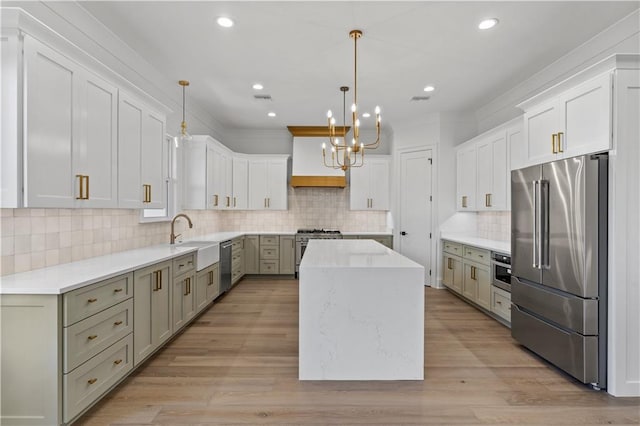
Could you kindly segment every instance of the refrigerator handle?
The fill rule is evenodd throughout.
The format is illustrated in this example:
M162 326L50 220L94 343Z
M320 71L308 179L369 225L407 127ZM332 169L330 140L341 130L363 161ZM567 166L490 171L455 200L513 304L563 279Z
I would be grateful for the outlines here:
M541 180L540 183L539 193L540 201L539 207L540 213L540 230L539 234L540 244L540 255L539 259L541 268L548 269L550 268L549 259L549 246L550 242L549 227L549 222L550 218L549 211L549 180Z
M532 235L533 239L533 248L532 252L533 256L532 263L533 268L540 269L540 257L538 256L539 252L539 243L538 239L539 231L539 193L539 182L540 181L536 180L532 182L533 206L532 212L533 214L532 222L533 224L533 231Z

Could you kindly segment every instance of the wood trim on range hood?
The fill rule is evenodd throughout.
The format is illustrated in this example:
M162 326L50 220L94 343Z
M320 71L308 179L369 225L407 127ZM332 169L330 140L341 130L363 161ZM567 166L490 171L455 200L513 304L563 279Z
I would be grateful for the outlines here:
M292 176L290 183L291 187L337 187L342 188L346 187L346 176Z
M293 136L306 137L329 137L329 130L328 126L287 126L287 128ZM348 133L350 130L350 126L336 126L336 135L340 135Z

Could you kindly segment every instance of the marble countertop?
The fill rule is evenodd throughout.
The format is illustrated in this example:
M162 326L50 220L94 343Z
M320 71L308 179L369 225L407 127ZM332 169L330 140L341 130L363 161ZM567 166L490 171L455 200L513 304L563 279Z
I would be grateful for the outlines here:
M510 255L511 251L511 246L510 242L488 239L482 238L469 234L449 232L442 232L440 236L441 239L464 244Z
M196 247L165 244L116 253L49 267L6 276L0 277L0 294L62 294L87 285L129 272L188 253L196 251Z
M327 240L310 240L300 266L301 273L306 268L423 268L422 266L400 254L372 240L350 240L331 239Z

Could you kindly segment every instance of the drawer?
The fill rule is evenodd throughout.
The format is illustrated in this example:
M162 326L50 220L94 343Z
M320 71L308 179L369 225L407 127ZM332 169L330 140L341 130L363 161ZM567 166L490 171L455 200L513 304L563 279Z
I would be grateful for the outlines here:
M490 252L487 250L479 249L474 247L468 246L464 246L463 251L464 249L463 257L465 258L481 264L488 265L490 264Z
M279 272L279 261L277 260L274 261L270 260L261 260L260 263L259 273L262 274L278 274Z
M130 371L133 365L133 334L125 337L70 373L63 375L63 421L68 422L90 405L107 391Z
M278 260L279 258L279 248L278 246L272 247L268 246L264 248L261 244L260 251L260 260Z
M243 248L243 239L238 239L236 240L232 240L232 252L236 252L242 250Z
M132 297L133 293L133 273L122 275L66 293L63 297L63 325L68 326L117 304Z
M511 321L511 294L497 287L492 286L491 307L491 311L504 319L509 322Z
M234 283L242 277L242 272L240 268L233 270L232 271L232 276L231 274L232 282L233 283Z
M260 235L260 244L261 246L266 245L279 245L279 236L269 235Z
M173 260L173 276L176 277L181 274L195 269L195 258L196 254L191 252L190 254L177 258Z
M238 254L239 255L232 255L232 269L237 266L241 266L240 265L242 262L242 256Z
M133 299L128 300L77 323L63 329L64 349L63 372L67 373L124 337L133 331Z
M463 247L462 244L452 242L444 240L443 241L443 251L453 255L462 256L463 251Z

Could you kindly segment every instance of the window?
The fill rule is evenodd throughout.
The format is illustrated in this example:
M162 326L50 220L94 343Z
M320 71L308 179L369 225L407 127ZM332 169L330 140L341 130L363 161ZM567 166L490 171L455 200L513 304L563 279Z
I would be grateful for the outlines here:
M163 208L149 209L141 209L139 223L153 222L170 221L173 217L176 211L177 183L177 164L176 160L177 154L173 137L167 135L163 148L164 152L163 158L165 159L165 197L166 203Z

